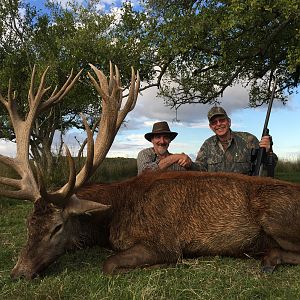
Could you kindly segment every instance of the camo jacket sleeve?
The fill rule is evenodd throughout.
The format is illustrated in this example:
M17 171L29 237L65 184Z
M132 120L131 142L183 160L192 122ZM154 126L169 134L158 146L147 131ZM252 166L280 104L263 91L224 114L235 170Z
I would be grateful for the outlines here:
M194 168L200 171L208 171L208 162L207 164L208 158L208 153L210 148L210 144L209 140L206 140L201 147L197 155L196 159L194 163L196 166Z

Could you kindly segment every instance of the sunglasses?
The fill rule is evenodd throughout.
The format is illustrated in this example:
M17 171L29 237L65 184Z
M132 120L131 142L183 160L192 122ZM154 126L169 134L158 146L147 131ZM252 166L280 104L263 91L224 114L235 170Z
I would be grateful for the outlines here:
M222 124L226 122L227 120L227 118L219 118L212 120L210 123L210 125L214 126L218 124L218 123Z

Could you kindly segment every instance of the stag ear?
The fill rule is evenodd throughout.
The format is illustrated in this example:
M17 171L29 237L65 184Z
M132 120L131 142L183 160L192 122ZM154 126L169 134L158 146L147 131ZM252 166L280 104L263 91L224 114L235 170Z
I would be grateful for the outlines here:
M66 205L64 209L64 213L69 214L77 215L91 213L108 210L111 206L110 205L106 205L88 200L80 199L75 195L73 195L69 200Z

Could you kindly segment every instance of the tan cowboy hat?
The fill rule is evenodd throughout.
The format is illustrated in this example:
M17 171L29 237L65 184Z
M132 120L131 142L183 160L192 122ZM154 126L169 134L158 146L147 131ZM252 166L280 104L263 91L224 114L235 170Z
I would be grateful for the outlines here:
M178 133L170 131L170 129L168 123L165 121L161 121L163 122L157 122L153 124L152 132L147 133L144 135L145 139L146 139L151 142L153 135L160 134L167 134L169 135L171 140L172 140L176 137Z

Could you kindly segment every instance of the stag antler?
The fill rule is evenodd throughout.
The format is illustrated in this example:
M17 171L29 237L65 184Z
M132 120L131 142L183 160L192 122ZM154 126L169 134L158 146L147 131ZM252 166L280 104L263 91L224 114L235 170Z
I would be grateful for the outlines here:
M95 143L95 151L91 150L94 148L94 143L91 131L86 123L85 118L83 118L88 135L88 141L87 162L76 177L74 187L69 183L74 180L70 175L68 183L57 191L44 196L57 205L64 206L71 193L75 193L91 176L99 166L104 159L111 146L118 131L125 117L134 107L136 103L140 84L140 80L138 71L136 77L133 67L132 70L130 89L128 98L122 109L121 108L123 97L119 70L115 65L115 73L112 63L110 63L110 77L109 81L102 71L98 70L94 65L90 64L97 77L98 81L89 73L87 73L97 91L102 99L102 108L101 119L98 128L98 132Z
M60 206L64 206L73 193L88 180L104 159L112 144L117 132L128 112L134 108L137 99L140 83L139 74L135 75L133 67L128 99L121 110L122 98L122 90L119 70L115 65L115 70L110 62L110 77L109 82L103 73L94 66L90 64L98 79L98 82L89 72L88 75L102 99L102 113L97 136L94 146L93 135L84 116L82 116L83 121L87 134L88 145L86 162L80 172L76 175L74 162L67 147L66 148L70 172L69 180L65 185L55 192L47 192L43 183L41 173L38 169L38 182L36 182L29 163L29 141L31 128L35 119L39 113L51 107L61 101L66 94L78 79L80 72L71 80L72 73L62 88L58 91L54 90L52 94L46 101L42 101L43 96L49 88L45 88L45 79L48 68L43 75L37 92L34 96L33 87L35 76L35 68L32 75L31 84L28 97L29 107L29 111L25 121L21 120L16 108L15 96L11 93L11 83L9 84L7 100L0 94L0 99L7 109L9 113L13 127L16 133L17 149L17 154L16 158L11 158L0 155L0 162L14 168L22 179L12 179L0 177L0 183L16 188L16 190L1 190L0 194L5 196L35 201L41 197L46 200Z
M34 65L32 74L30 87L28 97L29 110L24 120L17 111L17 105L16 94L12 92L12 84L10 79L7 96L5 99L0 93L0 100L7 110L9 114L10 120L16 136L17 153L15 158L11 158L1 155L0 156L0 162L14 169L20 177L20 179L13 179L2 177L0 177L0 183L15 188L15 190L11 190L1 189L0 194L4 196L35 201L40 197L40 192L39 187L34 177L29 160L29 144L31 131L33 124L39 113L51 107L62 100L65 95L74 85L81 73L81 71L75 76L73 76L73 70L65 83L60 90L55 89L47 100L42 101L45 94L51 87L45 87L45 79L49 67L45 70L41 78L39 86L35 94L34 88L36 69Z

